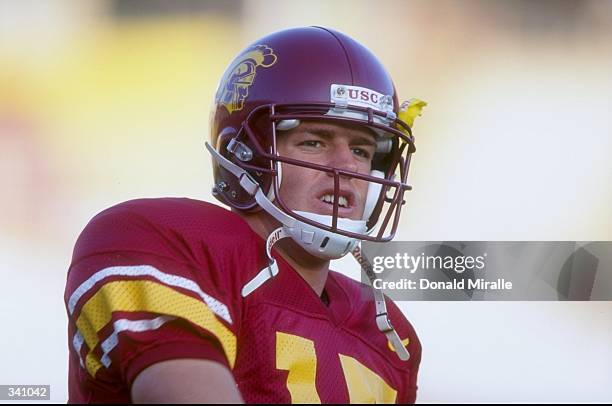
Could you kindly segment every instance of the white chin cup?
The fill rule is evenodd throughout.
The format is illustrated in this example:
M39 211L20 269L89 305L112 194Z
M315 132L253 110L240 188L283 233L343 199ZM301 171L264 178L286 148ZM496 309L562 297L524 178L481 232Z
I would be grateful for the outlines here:
M292 239L310 254L317 257L328 260L341 258L352 250L359 240L327 231L311 225L302 222L298 220L291 226L285 225L285 229ZM337 226L339 230L363 234L366 230L366 221L362 220L353 220L345 218L338 218ZM332 226L332 216L328 215L322 215L309 212L295 211L298 215L328 226Z

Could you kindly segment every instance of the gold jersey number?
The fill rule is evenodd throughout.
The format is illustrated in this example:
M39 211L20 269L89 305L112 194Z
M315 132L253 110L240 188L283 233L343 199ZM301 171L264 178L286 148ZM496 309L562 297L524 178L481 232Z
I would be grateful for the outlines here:
M287 386L291 396L292 403L322 403L316 388L317 359L314 342L308 339L287 333L276 332L276 368L288 371ZM395 403L397 392L392 388L378 375L355 359L347 355L339 354L340 361L350 398L350 403Z

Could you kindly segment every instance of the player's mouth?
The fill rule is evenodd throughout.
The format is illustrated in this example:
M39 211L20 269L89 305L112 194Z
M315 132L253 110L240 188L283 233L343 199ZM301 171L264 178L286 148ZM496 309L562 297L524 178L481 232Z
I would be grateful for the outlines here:
M322 191L315 195L316 197L313 201L315 208L314 212L326 215L333 215L334 195L333 189L328 189ZM338 198L338 217L353 217L355 214L355 197L354 193L348 190L340 190Z

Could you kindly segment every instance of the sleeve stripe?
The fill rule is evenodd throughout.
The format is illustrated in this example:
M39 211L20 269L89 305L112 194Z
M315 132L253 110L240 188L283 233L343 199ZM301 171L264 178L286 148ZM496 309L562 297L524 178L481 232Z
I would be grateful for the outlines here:
M81 354L81 349L84 342L84 338L81 333L78 330L74 335L72 343L79 360L79 362L82 368L85 368Z
M181 293L166 286L152 281L140 281L115 281L106 283L83 305L80 315L76 322L77 329L82 335L89 350L85 360L86 368L93 377L102 365L93 352L99 342L98 332L110 322L114 311L129 312L151 312L181 318L186 320L206 330L215 336L220 342L228 359L231 368L233 368L236 355L236 335L219 321L205 303L188 295Z
M126 330L136 332L141 332L153 330L158 328L166 322L174 319L173 317L161 316L152 320L138 320L134 321L126 319L115 320L113 333L101 344L101 347L104 352L100 362L107 368L111 365L111 361L109 354L118 343L118 334ZM73 346L78 357L81 367L85 368L81 355L81 349L84 342L84 338L78 330L73 337Z
M74 336L72 341L73 345L74 348L77 353L80 353L80 351L84 342L84 339L82 335L77 331Z
M112 363L109 354L119 343L119 333L126 331L135 332L143 332L157 329L167 322L175 319L174 317L164 316L160 316L154 319L131 320L125 319L121 319L117 320L113 323L114 329L110 336L100 345L103 351L103 355L101 358L101 362L107 369Z
M90 291L95 284L106 278L114 276L129 276L133 277L142 276L150 276L169 286L179 287L198 294L211 310L217 315L232 325L232 319L226 305L202 291L198 285L193 281L183 277L162 272L150 265L139 265L137 266L118 266L105 268L97 272L81 284L72 294L68 302L68 308L71 316L74 312L77 304L83 295Z

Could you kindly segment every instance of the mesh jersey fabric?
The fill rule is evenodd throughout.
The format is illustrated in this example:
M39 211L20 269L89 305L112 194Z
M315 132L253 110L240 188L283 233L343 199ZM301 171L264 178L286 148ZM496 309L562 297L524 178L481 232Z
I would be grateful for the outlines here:
M387 299L390 319L411 354L410 360L401 362L376 326L374 302L369 287L330 270L325 287L327 305L286 261L273 249L281 272L246 298L241 297L241 288L266 265L265 243L240 216L223 208L202 201L180 198L159 198L128 201L105 210L91 220L77 240L67 278L65 301L68 315L69 373L69 403L130 403L130 387L136 376L146 367L165 360L183 358L198 358L216 361L230 369L245 401L251 403L321 402L326 403L367 402L413 403L416 398L418 369L421 356L421 345L414 329L395 305Z

